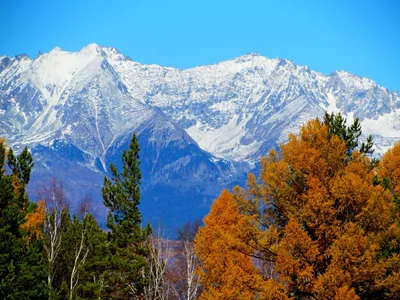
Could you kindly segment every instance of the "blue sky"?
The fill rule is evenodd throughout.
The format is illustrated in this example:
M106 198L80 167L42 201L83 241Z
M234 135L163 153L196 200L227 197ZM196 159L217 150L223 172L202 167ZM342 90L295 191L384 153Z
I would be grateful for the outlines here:
M184 68L213 63L242 55L251 52L257 52L269 58L279 57L289 59L301 65L307 65L314 70L327 74L335 70L345 70L361 76L369 77L390 90L400 90L400 1L379 0L349 1L310 1L226 0L137 0L123 1L99 0L93 1L77 0L63 1L59 0L17 1L0 0L0 26L1 30L0 54L12 56L22 53L35 57L38 51L47 52L57 46L69 51L76 51L90 43L115 47L135 61Z

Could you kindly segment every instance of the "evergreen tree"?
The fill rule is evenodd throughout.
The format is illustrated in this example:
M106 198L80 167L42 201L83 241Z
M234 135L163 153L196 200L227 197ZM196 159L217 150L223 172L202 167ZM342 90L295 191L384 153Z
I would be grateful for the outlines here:
M86 251L88 251L87 257L84 263L79 270L79 281L76 287L76 299L102 299L106 298L106 278L109 254L109 250L107 242L107 233L99 227L98 223L92 215L88 213L81 222L81 225L75 226L86 232L85 242ZM74 233L79 235L83 231L73 230ZM75 241L80 240L75 237Z
M104 279L105 275L106 258L108 254L107 247L107 235L99 226L96 220L91 214L87 213L81 218L75 215L69 221L62 240L59 262L63 265L62 271L57 274L62 278L57 280L58 286L56 288L63 299L103 299L105 295Z
M115 165L110 163L111 179L105 178L102 190L104 204L110 210L107 220L107 226L111 230L109 236L110 260L110 273L109 281L111 288L110 292L114 298L123 299L130 298L134 295L140 295L146 282L144 274L146 266L146 258L148 251L144 243L151 232L151 227L141 228L141 215L138 206L140 202L140 191L141 175L139 167L139 147L138 140L135 133L130 142L129 150L124 150L122 157L122 173L119 173Z
M43 228L40 222L43 210L35 204L30 202L26 193L26 185L29 182L31 170L33 166L33 159L26 147L20 155L16 157L10 148L7 153L4 139L0 139L0 299L45 299L45 276L43 254L43 243L42 236ZM11 172L9 175L6 169L6 161ZM38 217L39 223L37 223L36 217Z
M362 142L359 146L359 138L362 134L361 125L358 118L355 118L352 125L348 127L346 124L346 119L342 116L340 112L336 114L333 113L329 114L326 111L324 118L324 124L328 126L328 135L329 139L332 135L335 135L345 142L346 147L348 155L351 156L351 154L355 149L359 148L359 151L363 154L373 154L374 150L373 147L374 143L373 139L371 135L367 136L367 142Z

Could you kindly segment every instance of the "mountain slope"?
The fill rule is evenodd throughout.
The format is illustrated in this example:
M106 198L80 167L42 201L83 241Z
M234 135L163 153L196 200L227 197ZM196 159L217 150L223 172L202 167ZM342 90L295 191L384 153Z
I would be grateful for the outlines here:
M174 210L181 206L186 208L187 216L201 216L201 206L205 212L211 198L226 184L223 173L232 173L232 164L217 158L199 148L197 144L183 129L160 110L133 99L109 62L102 48L96 45L90 45L77 53L70 53L57 49L32 61L28 58L16 59L2 71L0 85L2 114L0 118L0 135L5 136L9 144L19 150L23 145L31 148L36 162L30 190L33 197L38 186L54 177L62 179L74 208L87 193L96 200L96 207L100 215L104 216L105 211L101 209L101 186L110 162L119 164L122 151L127 148L132 133L136 131L141 147L141 153L143 180L143 209L146 219L154 219L169 208L169 213L163 216L163 221L174 224L184 222ZM163 203L158 203L157 199L159 190L163 190ZM204 186L202 193L194 193L195 188L199 189Z
M272 145L284 140L289 132L295 131L307 119L317 116L322 117L325 110L340 111L350 119L357 116L365 126L365 133L375 134L379 152L387 148L387 142L400 137L398 115L399 117L400 98L397 92L392 93L368 79L359 77L343 71L335 72L328 76L312 71L306 66L297 66L293 62L282 59L268 59L256 54L251 54L213 65L184 70L163 67L155 65L143 65L123 59L123 55L114 50L107 52L111 58L110 62L120 75L130 94L139 101L160 109L183 127L203 149L228 160L254 162ZM382 130L381 122L389 126Z
M265 155L271 147L276 147L310 118L321 117L325 111L341 111L350 121L355 117L361 118L364 134L374 134L378 153L382 153L400 138L400 98L397 92L390 92L369 79L356 76L344 71L338 71L326 76L283 59L269 59L254 53L212 65L183 70L155 65L144 65L132 61L113 48L91 44L76 52L67 52L57 48L32 60L24 54L13 58L0 56L0 136L5 136L9 144L18 150L25 146L31 147L35 157L36 166L31 187L32 193L44 180L55 176L63 177L70 196L76 205L86 192L91 194L99 205L101 201L100 188L110 162L117 163L133 132L137 133L140 140L143 178L143 210L146 218L154 220L160 217L172 227L207 211L209 204L222 188L244 180L243 174L255 167L261 155Z

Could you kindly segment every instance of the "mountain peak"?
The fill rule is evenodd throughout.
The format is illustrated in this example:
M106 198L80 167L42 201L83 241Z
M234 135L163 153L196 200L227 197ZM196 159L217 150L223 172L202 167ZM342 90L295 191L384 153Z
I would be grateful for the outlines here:
M95 43L91 43L81 49L79 52L88 53L92 53L99 54L101 56L105 56L105 51L104 53L103 47Z
M101 48L104 50L108 50L110 53L117 54L121 54L121 53L118 49L114 47L109 47L105 46Z
M16 54L15 59L19 61L22 60L30 59L28 55L26 53L22 53L22 54L17 55Z
M92 50L96 50L101 48L101 46L95 43L91 43L82 48L85 49Z
M105 56L110 59L116 61L130 60L131 59L127 57L122 54L119 50L114 47L107 47L105 46L101 48Z
M248 53L240 56L234 59L235 61L239 62L253 60L255 58L264 57L260 54L255 52L250 52L252 53Z
M50 51L51 52L62 52L63 50L61 47L57 46Z
M248 56L252 57L263 56L259 53L257 52L252 52L248 53L242 56Z
M340 76L338 77L345 76L352 75L352 74L344 70L335 70L337 71L333 71L330 75L331 76Z

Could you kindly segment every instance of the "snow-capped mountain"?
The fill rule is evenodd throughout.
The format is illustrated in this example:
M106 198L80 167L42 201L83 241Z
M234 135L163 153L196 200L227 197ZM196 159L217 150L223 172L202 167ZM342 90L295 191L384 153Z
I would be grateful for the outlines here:
M88 192L101 202L100 187L110 161L118 162L122 149L126 147L132 132L138 133L141 146L143 181L143 210L148 219L161 214L166 222L178 223L205 212L212 200L222 188L241 180L244 172L253 168L261 156L287 138L288 133L296 131L308 119L322 116L325 111L340 111L350 119L357 117L362 121L364 134L374 134L377 152L382 152L400 138L400 97L397 92L390 92L369 79L356 76L344 71L335 72L327 76L283 59L268 59L257 54L250 54L216 64L183 70L155 65L144 65L132 61L113 48L90 44L81 50L73 53L56 48L46 54L42 54L33 60L25 55L13 57L0 56L0 134L17 150L26 145L32 149L36 160L32 189L45 178L62 176L72 198L78 198ZM182 218L182 213L188 214L187 218Z
M117 71L132 97L153 107L158 107L186 130L201 148L219 157L229 160L254 163L272 145L285 140L288 133L296 131L304 121L317 116L322 116L325 111L341 111L351 121L353 117L358 117L364 125L364 132L373 134L377 140L377 151L382 152L391 144L393 139L400 138L400 98L397 92L392 93L369 79L356 76L344 71L335 72L328 76L311 70L306 66L298 66L292 62L282 59L268 59L257 54L250 54L216 64L183 70L152 65L143 65L128 60L114 49L105 49L113 68Z

